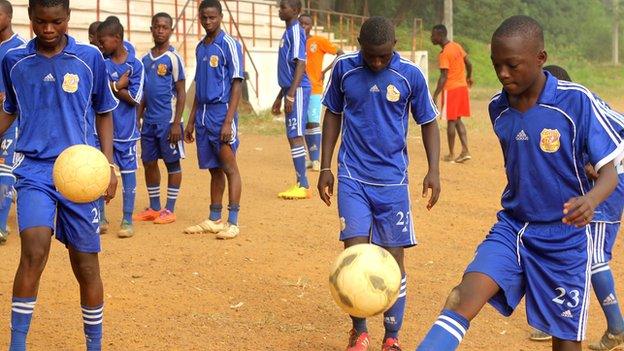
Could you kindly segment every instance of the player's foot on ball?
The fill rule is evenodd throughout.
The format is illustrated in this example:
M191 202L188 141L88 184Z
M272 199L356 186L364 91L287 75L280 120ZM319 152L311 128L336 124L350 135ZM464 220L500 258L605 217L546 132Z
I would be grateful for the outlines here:
M448 154L442 157L442 161L446 162L450 162L454 161L455 157L453 154Z
M533 327L529 336L529 339L533 341L547 341L552 339L552 336L547 333L544 332Z
M184 234L193 234L214 233L218 233L226 228L224 224L221 220L215 221L208 219L198 224L190 226L184 229Z
M155 219L159 217L160 213L159 211L154 210L150 208L145 208L144 210L140 212L133 215L132 217L133 221L154 221Z
M134 236L133 225L127 221L123 221L121 225L120 229L116 235L120 238L129 238L133 236Z
M8 233L4 231L0 230L0 245L1 245L5 244L8 238Z
M466 153L467 154L461 154L452 162L457 163L463 163L471 159L472 158L470 154Z
M222 239L226 240L228 239L232 239L238 236L240 231L238 226L236 225L230 224L228 223L223 230L219 232L216 236L217 239Z
M612 334L608 331L606 331L600 340L594 343L590 343L589 349L594 350L606 351L619 350L624 350L624 332L617 334Z
M298 184L297 184L285 191L278 194L278 197L284 199L305 199L310 198L310 194L309 189L302 187Z
M383 344L382 345L381 351L402 351L402 350L399 344L398 339L392 338L387 338Z
M164 209L160 211L159 216L152 222L155 224L167 224L172 223L176 221L176 217L175 214L167 209Z
M363 332L359 334L353 329L348 333L350 334L349 339L349 343L345 351L367 351L370 343L370 340L367 332Z
M320 166L320 161L316 160L313 160L311 166L312 171L319 172L321 167Z
M104 218L100 220L99 225L99 230L100 235L105 234L106 234L109 228L109 223L107 219L105 218Z

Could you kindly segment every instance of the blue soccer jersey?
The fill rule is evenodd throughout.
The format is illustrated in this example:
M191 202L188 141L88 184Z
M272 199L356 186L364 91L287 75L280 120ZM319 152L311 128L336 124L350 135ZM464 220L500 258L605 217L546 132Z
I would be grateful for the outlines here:
M124 40L123 43L124 47L127 51L129 56L133 57L134 59L136 56L136 50L132 43L126 40Z
M143 116L144 122L152 124L160 124L173 123L175 116L175 104L177 95L175 84L179 81L185 80L184 64L182 59L172 46L169 50L157 57L154 57L151 52L145 55L142 60L145 70L144 96L146 108Z
M282 37L278 54L278 83L281 88L289 88L291 85L294 77L297 61L306 61L306 37L304 29L300 25L298 21L293 22L295 23L288 25ZM311 85L307 76L304 72L300 87L310 87Z
M19 111L18 124L20 135L16 143L16 151L35 159L54 159L66 148L75 144L85 144L94 145L93 125L95 124L95 114L109 112L116 108L118 103L109 86L104 58L98 49L92 45L77 43L73 37L67 35L67 44L61 53L49 58L37 54L35 39L23 46L9 51L2 63L6 95L3 107L5 112L13 115Z
M203 40L199 42L196 48L196 59L197 65L195 77L197 105L224 103L228 103L230 99L231 88L233 80L238 79L243 79L243 59L241 45L233 38L221 30L215 38L213 42L209 44L205 44Z
M108 71L109 80L114 81L118 81L123 74L129 71L129 85L127 89L130 96L138 105L141 101L143 92L144 78L144 69L140 60L129 54L127 60L122 64L117 64L110 59L106 59L105 63ZM119 106L113 112L114 129L113 138L114 141L132 141L140 139L136 110L135 106L120 100Z
M16 33L8 39L0 43L0 62L3 60L8 50L18 47L22 45L26 44L26 40L24 39ZM0 69L0 92L5 93L5 87L3 81L3 75Z
M400 185L408 183L408 171L407 136L410 107L414 118L418 124L424 124L434 121L438 113L429 91L424 75L418 66L395 53L386 69L376 73L367 68L360 52L341 56L336 62L327 89L323 98L323 104L335 114L342 114L342 141L338 156L338 177L344 177L375 185Z
M604 165L612 161L620 162L624 149L624 145L607 115L612 112L607 106L599 102L590 91L580 85L558 80L546 71L547 79L543 90L535 106L523 113L510 107L506 93L502 92L494 97L490 103L489 111L494 130L500 142L505 160L505 166L508 183L502 196L502 206L514 219L525 222L544 222L561 221L563 204L572 198L585 194L591 188L584 171L583 154L587 155L590 162L597 171Z

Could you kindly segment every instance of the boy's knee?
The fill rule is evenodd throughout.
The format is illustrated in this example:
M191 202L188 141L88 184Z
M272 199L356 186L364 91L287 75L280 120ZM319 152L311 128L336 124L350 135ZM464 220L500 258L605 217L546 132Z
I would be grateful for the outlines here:
M29 270L42 270L45 265L47 257L47 249L42 247L31 247L22 252L21 262L24 267Z
M457 310L461 305L462 301L461 296L461 284L459 285L454 287L449 294L446 301L445 305L445 309L453 310Z
M177 161L176 161L168 163L165 164L168 172L168 174L176 174L181 173L181 165L179 160Z
M100 279L100 273L98 265L90 262L79 262L76 268L77 274L77 278L80 283L87 283L94 282Z

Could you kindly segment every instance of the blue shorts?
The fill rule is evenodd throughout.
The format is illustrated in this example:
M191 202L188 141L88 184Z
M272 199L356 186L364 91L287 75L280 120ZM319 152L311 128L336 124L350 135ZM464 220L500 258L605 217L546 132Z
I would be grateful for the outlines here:
M153 124L144 122L141 129L141 158L143 162L152 162L162 158L165 163L175 162L185 157L183 143L182 139L174 145L168 141L171 124L167 123L161 124ZM183 131L183 127L181 123L178 127Z
M589 227L577 228L559 222L541 223L525 223L517 221L502 211L498 213L498 220L486 238L478 247L473 261L468 265L466 272L477 272L485 274L494 280L500 288L499 292L488 302L504 316L510 316L525 294L527 318L530 325L551 335L564 340L580 341L584 338L587 320L590 292L592 242Z
M122 142L118 141L114 141L113 145L114 147L114 163L118 166L121 173L131 173L135 172L138 168L137 145L137 141L128 141Z
M206 169L221 168L222 166L219 156L221 148L224 144L221 140L221 128L227 112L228 104L207 104L197 108L196 115L196 126L195 130L196 134L196 141L199 169ZM231 140L227 143L232 149L235 154L239 144L238 131L238 114L236 114L233 121L232 126L233 135Z
M310 99L311 87L299 87L296 91L295 100L292 112L285 115L286 132L288 140L289 139L303 136L307 120L308 108ZM284 90L284 95L286 94L286 90Z
M365 184L349 178L338 177L338 208L341 224L340 241L356 237L369 237L371 243L384 247L410 247L417 244L412 218L408 185L394 186L378 186Z
M593 222L590 224L594 248L592 255L593 259L593 265L598 265L607 266L612 257L612 250L620 227L620 223L602 222Z
M100 251L99 223L100 217L97 201L83 204L74 203L68 200L56 191L52 179L53 162L36 160L25 158L14 171L17 179L15 187L17 191L17 214L19 230L21 232L29 228L42 226L51 228L55 233L57 239L68 247L71 247L80 252L89 253L96 253Z
M320 123L321 119L321 115L322 107L321 102L322 94L312 94L310 97L307 119L308 117L307 123Z

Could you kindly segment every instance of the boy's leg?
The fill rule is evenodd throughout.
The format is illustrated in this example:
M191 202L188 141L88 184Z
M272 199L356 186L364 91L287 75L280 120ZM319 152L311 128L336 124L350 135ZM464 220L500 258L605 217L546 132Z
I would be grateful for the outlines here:
M221 221L223 208L222 203L225 190L226 182L226 178L225 174L221 168L213 168L209 170L211 175L210 190L210 207L209 220L216 222Z
M465 158L470 155L468 144L467 130L461 118L460 116L456 121L455 126L461 144L462 150L458 158L462 162L466 160Z
M227 227L217 235L217 238L224 239L230 239L236 237L239 233L238 220L238 216L240 208L240 202L242 186L242 182L235 155L236 144L232 145L228 144L223 144L219 151L219 157L222 167L223 172L227 178L228 186L228 214Z
M6 241L6 236L8 235L7 224L8 218L14 195L13 187L15 183L15 178L12 171L14 154L15 142L16 126L12 125L1 137L0 148L1 153L0 168L0 192L3 197L0 206L0 244Z
M285 199L302 199L310 197L308 180L306 173L306 163L305 159L306 155L303 127L307 124L307 114L308 110L310 89L298 88L296 91L295 101L292 112L286 115L285 119L287 136L291 150L291 154L297 178L297 184L289 189L278 194L278 197Z
M185 157L182 141L172 144L169 140L170 128L179 128L182 132L182 124L176 126L172 125L165 125L159 126L158 133L159 153L164 162L168 172L167 193L167 200L165 209L160 212L158 218L154 220L154 224L168 224L173 222L177 219L174 213L176 200L179 194L182 177L182 172L180 160Z
M449 152L449 154L444 157L444 161L445 161L449 162L454 160L455 158L454 154L454 150L456 131L456 121L454 120L448 120L447 123L447 137Z
M160 156L160 146L158 136L158 126L153 124L143 123L141 131L141 158L144 168L146 185L149 198L149 206L142 211L133 216L133 220L140 221L152 221L156 219L161 209L160 198L160 173L157 162Z
M310 160L310 167L315 171L320 171L320 162L319 164L320 157L321 129L320 125L321 107L321 94L314 94L310 96L309 107L307 111L308 120L306 125L305 138Z

